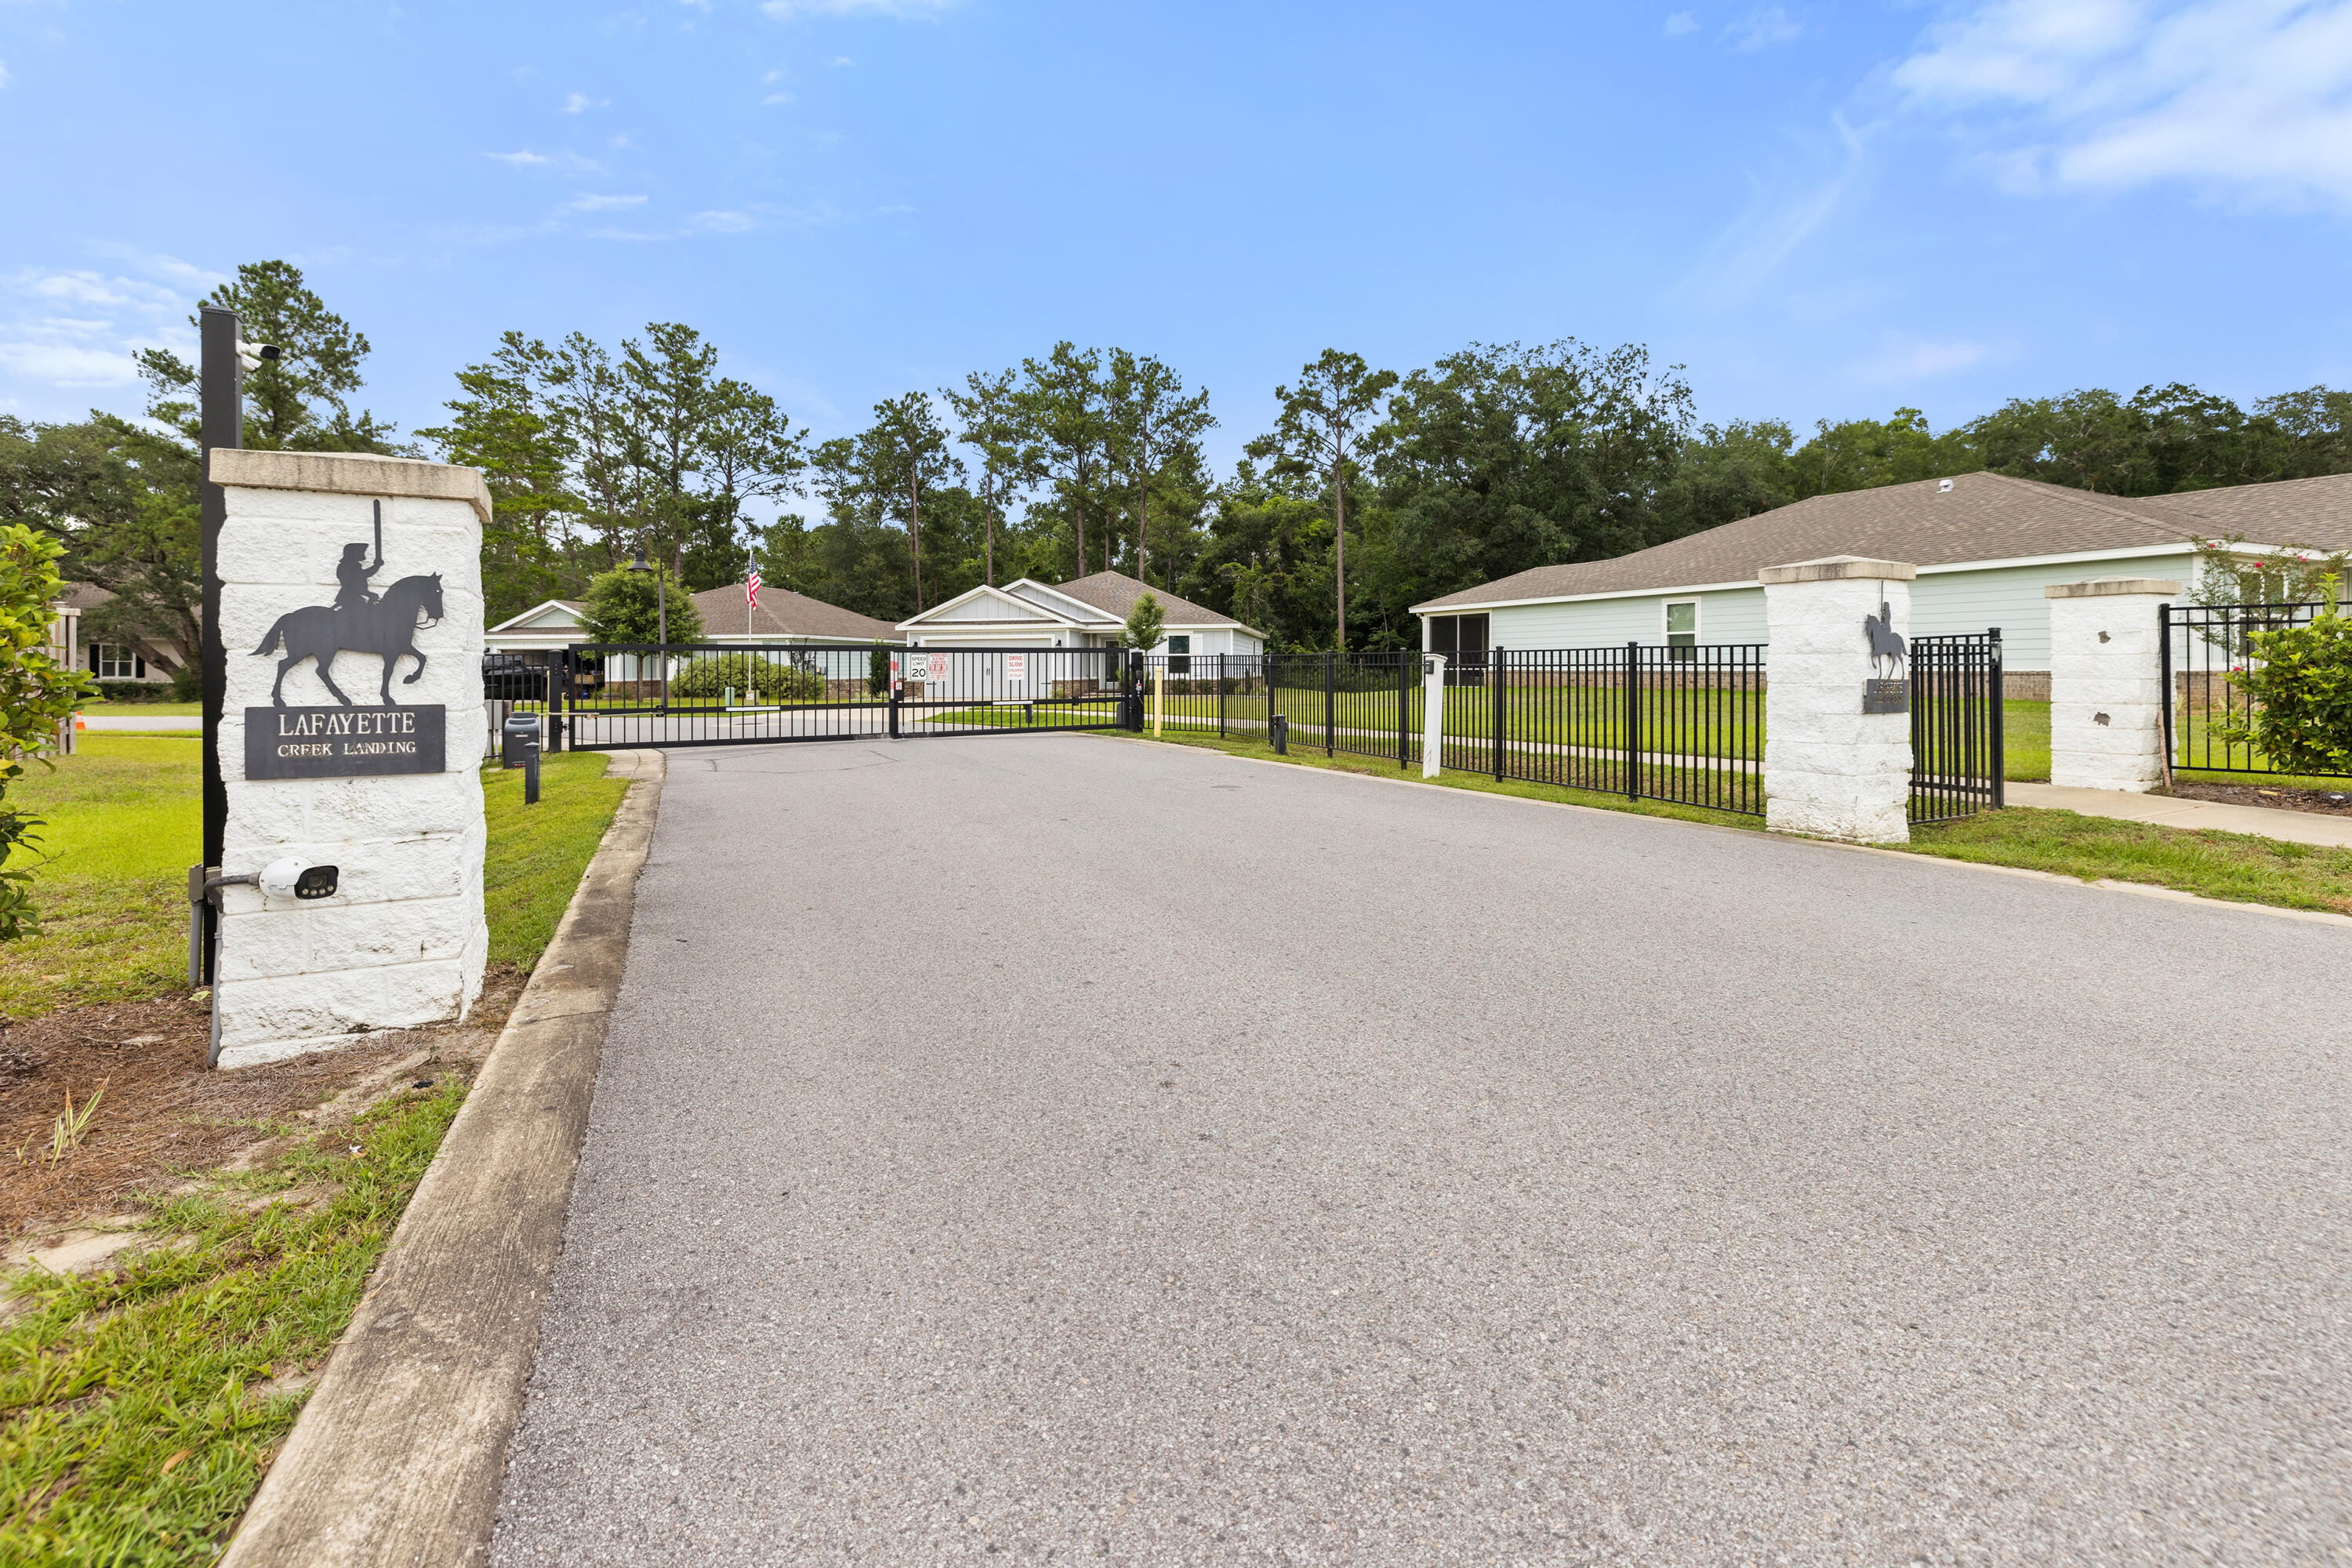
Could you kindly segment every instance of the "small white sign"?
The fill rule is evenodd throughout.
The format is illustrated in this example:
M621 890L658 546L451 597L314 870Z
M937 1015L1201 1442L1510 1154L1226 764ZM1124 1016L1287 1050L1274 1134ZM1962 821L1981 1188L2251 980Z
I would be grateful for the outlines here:
M1026 674L1026 655L1022 653L1008 653L1004 658L1004 678L1008 685L1021 685L1025 683Z
M943 653L932 653L928 656L928 675L926 679L930 681L946 681L949 672L949 656Z

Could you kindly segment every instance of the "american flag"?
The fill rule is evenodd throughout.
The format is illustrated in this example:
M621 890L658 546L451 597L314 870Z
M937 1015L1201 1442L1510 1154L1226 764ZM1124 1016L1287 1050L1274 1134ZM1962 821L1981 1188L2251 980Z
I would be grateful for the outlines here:
M761 574L755 567L748 576L746 587L748 608L756 609L762 581Z

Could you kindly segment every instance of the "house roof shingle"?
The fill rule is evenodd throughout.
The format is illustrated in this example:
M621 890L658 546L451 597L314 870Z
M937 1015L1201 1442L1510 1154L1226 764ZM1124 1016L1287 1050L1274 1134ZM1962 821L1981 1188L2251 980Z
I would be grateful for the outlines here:
M1169 625L1191 626L1240 626L1244 624L1121 573L1106 571L1053 585L1055 591L1088 605L1123 623L1142 593L1149 590L1160 600Z
M1753 581L1764 566L1848 554L1927 565L2180 545L2191 538L2239 534L2258 544L2308 543L2330 550L2352 547L2352 474L2130 500L1980 471L1957 477L1947 493L1937 479L1821 496L1612 560L1540 567L1416 605L1416 612L1525 600Z
M893 625L789 590L762 586L758 608L749 614L750 635L786 639L806 637L854 639L866 641L897 641L900 636ZM708 636L738 637L746 632L746 608L743 584L733 584L696 593L691 597Z

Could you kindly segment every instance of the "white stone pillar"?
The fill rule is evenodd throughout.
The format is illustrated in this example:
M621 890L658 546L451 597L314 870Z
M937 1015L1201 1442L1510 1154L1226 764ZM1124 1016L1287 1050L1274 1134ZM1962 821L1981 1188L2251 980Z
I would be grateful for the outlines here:
M1424 712L1422 773L1425 780L1438 777L1442 769L1445 722L1446 678L1447 660L1445 655L1424 654Z
M1885 706L1895 690L1882 687L1877 703L1867 703L1873 681L1908 681L1907 661L1895 654L1895 639L1907 637L1910 584L1916 568L1906 563L1844 556L1766 568L1759 574L1766 594L1769 639L1764 768L1768 828L1859 842L1907 842L1911 745L1908 710L1865 712L1865 705Z
M478 470L374 456L219 449L209 458L227 507L218 548L226 686L218 755L228 797L223 873L247 875L283 859L338 868L333 895L305 900L249 886L224 887L215 995L216 1065L243 1067L348 1042L371 1031L460 1019L479 994L488 946L483 899L485 819L478 772L484 637L478 555L490 500ZM399 644L391 659L341 641L371 639L369 623ZM322 679L317 649L324 646L331 667Z
M2045 587L2051 631L2051 782L2056 785L2144 793L2163 782L2162 733L2165 695L2160 665L2159 608L2183 591L2179 581L2145 578L2104 578Z

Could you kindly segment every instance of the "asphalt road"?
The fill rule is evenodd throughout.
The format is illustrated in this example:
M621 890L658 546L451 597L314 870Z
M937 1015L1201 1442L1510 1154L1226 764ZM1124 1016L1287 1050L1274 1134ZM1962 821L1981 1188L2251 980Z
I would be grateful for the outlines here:
M2346 1174L2348 931L1655 820L1560 809L1094 738L1002 736L675 753L494 1553L498 1564L1019 1562L1673 1564L2342 1562L2352 1539L2352 1198Z

